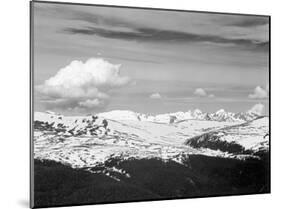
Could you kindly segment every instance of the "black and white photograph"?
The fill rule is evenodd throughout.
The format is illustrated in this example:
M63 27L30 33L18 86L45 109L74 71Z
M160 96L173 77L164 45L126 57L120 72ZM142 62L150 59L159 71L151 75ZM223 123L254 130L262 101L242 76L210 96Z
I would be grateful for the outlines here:
M32 122L31 145L31 207L47 207L163 200L271 193L270 174L270 22L270 16L145 8L32 1L30 7L31 31Z

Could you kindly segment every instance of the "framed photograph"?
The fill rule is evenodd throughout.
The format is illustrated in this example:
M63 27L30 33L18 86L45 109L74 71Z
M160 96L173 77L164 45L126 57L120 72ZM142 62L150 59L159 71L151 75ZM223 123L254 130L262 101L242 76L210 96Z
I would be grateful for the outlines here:
M270 193L270 16L262 15L238 14L100 5L35 1L30 1L30 14L31 134L30 140L31 152L31 208L46 207L164 200L190 198Z

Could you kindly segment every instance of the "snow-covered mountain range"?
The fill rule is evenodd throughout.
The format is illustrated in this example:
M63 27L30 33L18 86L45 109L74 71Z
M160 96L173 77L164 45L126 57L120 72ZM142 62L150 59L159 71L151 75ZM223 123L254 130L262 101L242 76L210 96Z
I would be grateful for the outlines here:
M260 116L257 113L249 111L247 112L236 113L228 112L223 109L221 109L214 113L205 113L198 109L192 110L185 112L178 112L170 113L155 115L156 116L137 113L132 111L122 110L116 110L108 112L98 114L98 116L114 120L127 120L142 121L146 121L164 123L173 123L185 120L193 119L198 120L219 121L236 122L240 122L252 120Z
M256 153L262 151L268 151L269 143L269 118L265 116L260 116L254 113L249 112L245 113L231 113L221 110L214 113L204 113L199 110L184 112L180 112L151 116L130 111L123 111L118 110L87 116L65 116L51 112L35 112L34 117L34 158L44 160L52 160L66 164L74 168L89 168L101 165L110 159L117 159L122 160L133 159L143 159L156 158L164 160L171 160L180 163L188 158L190 154L197 154L222 157L243 159L251 157L257 158Z

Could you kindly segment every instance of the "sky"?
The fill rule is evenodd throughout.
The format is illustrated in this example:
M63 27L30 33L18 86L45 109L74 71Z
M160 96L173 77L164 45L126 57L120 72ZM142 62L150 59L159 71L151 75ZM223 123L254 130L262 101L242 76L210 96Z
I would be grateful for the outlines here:
M33 17L34 107L35 111L44 111L49 110L68 115L90 114L115 110L130 110L142 113L153 114L192 110L198 108L205 112L212 112L222 109L233 112L243 112L247 111L256 105L263 106L263 114L268 114L269 97L269 18L265 16L252 16L208 13L171 11L144 9L58 4L33 2L34 19Z

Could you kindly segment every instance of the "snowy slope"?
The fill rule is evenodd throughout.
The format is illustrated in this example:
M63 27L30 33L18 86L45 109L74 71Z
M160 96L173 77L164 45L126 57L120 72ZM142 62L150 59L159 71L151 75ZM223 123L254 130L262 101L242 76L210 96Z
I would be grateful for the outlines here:
M269 117L260 117L260 118L247 122L238 125L234 125L223 128L196 136L187 140L186 144L197 148L201 147L208 148L216 150L226 151L236 153L253 153L261 151L268 151L269 147Z
M220 117L220 120L203 119L206 114L198 110L184 113L183 112L173 113L176 118L172 123L170 119L171 114L164 114L156 116L148 116L130 111L113 111L106 113L101 113L95 116L78 116L73 117L60 115L52 112L36 112L34 116L34 154L36 159L46 159L58 161L72 166L81 168L90 167L103 164L107 160L113 158L118 158L123 160L131 158L160 158L163 160L173 160L180 163L184 159L190 154L200 154L227 157L236 157L240 158L247 154L241 153L235 155L227 150L213 149L209 147L199 147L187 145L186 141L194 138L203 134L224 134L221 140L228 141L235 141L243 146L247 149L258 149L263 146L260 142L265 143L269 140L265 136L264 141L255 140L268 131L268 120L265 119L248 122L246 127L244 121L236 120L225 120L226 116ZM221 111L214 114L210 114L218 117L226 113Z

